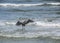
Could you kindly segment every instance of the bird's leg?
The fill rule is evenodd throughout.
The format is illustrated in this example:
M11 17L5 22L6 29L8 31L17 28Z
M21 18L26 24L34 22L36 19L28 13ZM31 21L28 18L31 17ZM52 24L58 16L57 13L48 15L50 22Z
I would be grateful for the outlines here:
M22 33L25 33L25 26L22 26Z
M25 24L22 24L22 31L25 30Z

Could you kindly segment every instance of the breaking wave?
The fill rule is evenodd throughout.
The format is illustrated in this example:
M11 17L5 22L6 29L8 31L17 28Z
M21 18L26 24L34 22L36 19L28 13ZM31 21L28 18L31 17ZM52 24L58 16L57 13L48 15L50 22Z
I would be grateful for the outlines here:
M47 38L48 37L54 39L60 39L60 31L58 29L57 31L49 32L44 31L34 32L23 32L25 33L21 32L23 33L17 32L13 33L13 34L1 33L0 32L0 37L4 37L11 38L11 37L16 38L36 38L40 37Z
M9 3L0 3L0 7L15 7L26 6L26 7L31 6L46 6L44 5L51 6L60 6L60 3L43 3L31 4L17 4L11 3L13 4Z
M17 23L11 22L0 22L0 26L11 25L15 25Z
M11 38L11 37L16 38L33 38L43 37L46 38L44 37L48 38L47 37L54 39L60 39L60 30L59 29L55 30L57 29L52 29L53 27L57 27L60 28L60 23L57 23L53 22L55 23L51 22L47 22L41 21L36 21L30 24L27 25L33 25L40 28L39 30L35 30L31 31L25 30L22 31L22 29L19 30L16 26L13 25L15 25L17 21L0 21L0 37L4 37ZM9 24L10 27L5 27L4 26L8 26ZM50 27L48 29L44 27ZM12 28L11 26L11 24L13 26ZM21 28L20 25L19 28ZM42 27L43 28L41 28L39 27ZM4 28L3 30L3 26ZM1 27L2 26L2 29ZM13 28L14 27L16 28ZM30 27L29 26L29 28L30 28ZM51 31L50 29L51 28ZM45 29L46 29L46 30L45 31Z
M36 22L30 23L27 25L32 25L41 26L48 27L46 26L51 27L60 27L60 23L58 22L50 22L38 21L34 21ZM15 25L17 21L13 21L9 22L5 21L0 21L0 26L9 25Z

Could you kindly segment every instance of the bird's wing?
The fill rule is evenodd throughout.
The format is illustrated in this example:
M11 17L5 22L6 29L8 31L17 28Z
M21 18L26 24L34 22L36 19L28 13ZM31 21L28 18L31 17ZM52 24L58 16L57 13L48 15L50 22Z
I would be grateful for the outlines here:
M22 24L19 20L16 24L17 25L21 25Z
M25 21L24 20L23 24L27 24L29 22Z

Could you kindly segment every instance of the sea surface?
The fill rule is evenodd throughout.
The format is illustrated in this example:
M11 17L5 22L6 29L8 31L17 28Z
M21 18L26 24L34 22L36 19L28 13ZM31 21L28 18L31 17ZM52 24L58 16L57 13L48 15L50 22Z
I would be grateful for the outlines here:
M60 43L60 0L0 0L0 43ZM35 22L29 23L24 27L23 28L20 24L20 26L16 26L17 21L20 20L18 21L28 20L26 19L30 19L34 21Z

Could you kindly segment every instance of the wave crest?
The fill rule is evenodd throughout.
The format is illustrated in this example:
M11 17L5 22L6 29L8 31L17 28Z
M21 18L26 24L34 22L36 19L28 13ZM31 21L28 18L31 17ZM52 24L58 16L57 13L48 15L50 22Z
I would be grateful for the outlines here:
M60 29L57 29L57 30L54 28L54 29L52 29L53 27L59 27L60 28L60 23L55 23L55 22L54 23L53 22L36 21L35 22L27 25L35 25L40 27L44 27L44 30L42 29L41 30L33 30L33 31L30 31L28 30L28 31L22 31L21 30L19 31L20 28L22 28L19 26L19 30L18 27L12 26L15 27L15 28L12 29L12 28L9 27L9 29L8 28L4 28L2 30L0 29L0 37L7 37L10 38L10 37L14 37L14 38L21 38L22 37L22 38L38 38L38 37L48 37L53 39L60 39ZM15 25L16 22L13 22L13 21L10 22L11 21L7 22L6 21L5 22L4 21L2 22L2 21L0 21L0 26L6 26L6 25ZM48 29L46 29L46 31L45 31L45 27L49 27ZM51 30L50 30L50 27L51 27ZM18 29L17 31L16 29ZM17 28L15 29L15 28ZM39 28L40 29L40 28ZM49 30L48 29L49 29ZM49 31L50 30L50 31ZM51 31L52 30L52 31Z
M46 22L40 21L36 21L32 23L27 24L29 25L33 25L46 27L60 27L60 23L58 22L59 23L51 22ZM0 26L12 25L15 25L16 24L16 20L15 22L11 21L12 22L0 22Z
M11 37L16 38L36 38L40 37L47 38L48 37L54 39L60 39L60 33L58 32L57 34L57 31L50 32L46 32L43 31L39 32L29 32L19 33L19 32L12 34L6 34L0 33L0 37L4 37L11 38Z
M60 6L60 3L43 3L31 4L17 4L5 3L0 3L0 6L11 7L15 7L24 6L28 7L29 6L45 6L45 5L49 6L53 5L54 6Z

